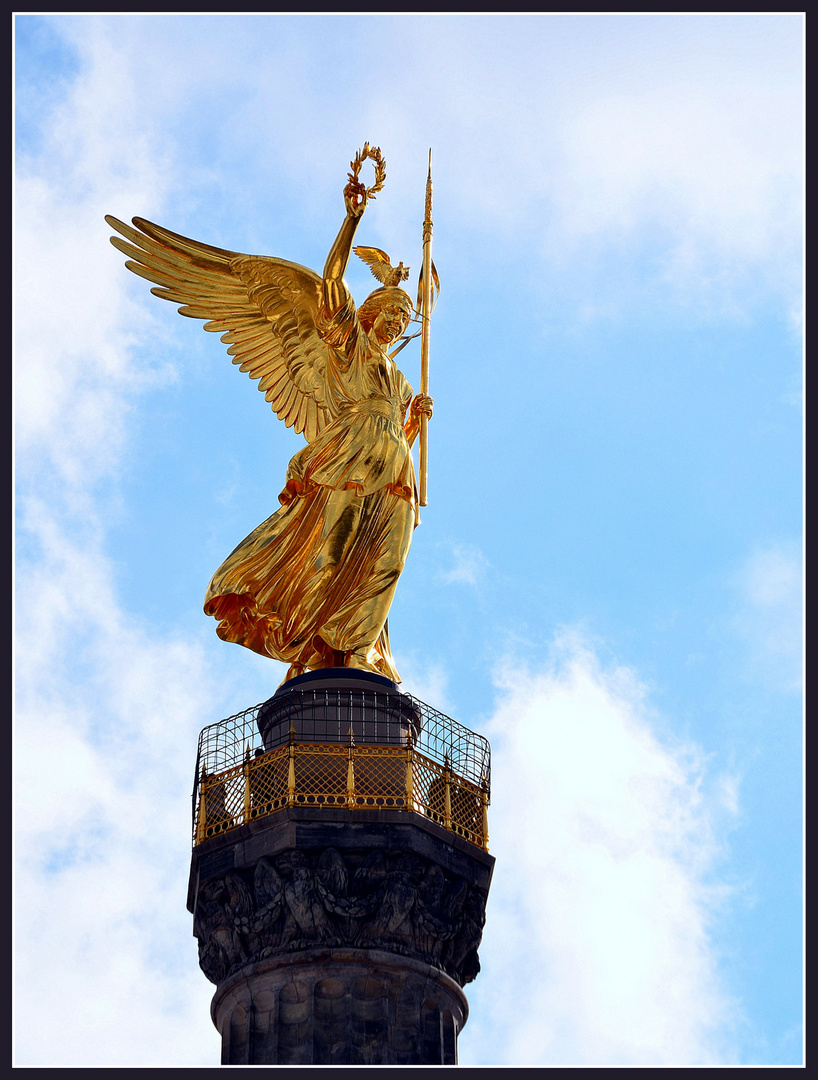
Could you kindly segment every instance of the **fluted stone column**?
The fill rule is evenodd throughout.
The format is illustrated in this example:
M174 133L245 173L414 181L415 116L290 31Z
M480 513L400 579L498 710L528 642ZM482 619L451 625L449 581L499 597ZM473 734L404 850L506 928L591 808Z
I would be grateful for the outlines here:
M220 984L212 1003L213 1020L222 1037L222 1064L357 1064L362 1065L457 1064L457 1036L469 1015L465 994L455 981L434 966L376 949L337 948L308 950L285 957L271 958L247 966Z

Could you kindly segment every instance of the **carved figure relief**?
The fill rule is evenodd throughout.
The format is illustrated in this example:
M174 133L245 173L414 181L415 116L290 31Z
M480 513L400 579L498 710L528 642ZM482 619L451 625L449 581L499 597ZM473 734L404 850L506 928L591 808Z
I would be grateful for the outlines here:
M199 942L200 966L209 979L217 984L244 965L269 956L323 945L380 948L435 964L462 985L474 979L480 970L477 952L485 919L485 898L465 881L448 877L438 865L411 853L375 851L357 859L330 847L315 855L291 850L272 860L263 857L252 872L232 872L206 883L198 892L193 931Z

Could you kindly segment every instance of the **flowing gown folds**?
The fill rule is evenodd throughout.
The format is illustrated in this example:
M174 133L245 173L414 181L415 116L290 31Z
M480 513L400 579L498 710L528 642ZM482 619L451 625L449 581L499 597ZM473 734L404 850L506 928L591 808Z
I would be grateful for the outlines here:
M317 437L290 460L284 489L278 497L283 506L244 539L217 570L206 592L204 611L218 619L218 636L292 665L315 668L343 663L376 670L395 681L400 681L391 656L386 618L418 519L414 467L403 423L413 390L395 364L363 331L351 300L334 315L320 319L317 330L329 347L322 394L329 420Z

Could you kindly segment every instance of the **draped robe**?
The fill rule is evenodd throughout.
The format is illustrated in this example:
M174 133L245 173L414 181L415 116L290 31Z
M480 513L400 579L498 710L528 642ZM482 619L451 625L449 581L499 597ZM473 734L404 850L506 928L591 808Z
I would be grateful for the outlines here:
M414 466L403 423L413 390L386 352L366 335L350 297L334 316L322 311L316 327L329 348L322 392L331 418L317 436L290 460L279 509L240 543L214 574L206 593L204 611L218 619L217 635L300 669L349 665L368 669L400 682L389 648L387 615L418 519Z

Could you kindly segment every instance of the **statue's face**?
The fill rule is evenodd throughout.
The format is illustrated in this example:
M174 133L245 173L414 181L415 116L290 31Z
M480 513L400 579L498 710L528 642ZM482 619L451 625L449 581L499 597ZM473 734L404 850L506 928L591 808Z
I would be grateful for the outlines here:
M398 338L405 332L410 320L410 315L400 303L393 303L384 306L373 326L378 341L384 344L390 343Z

